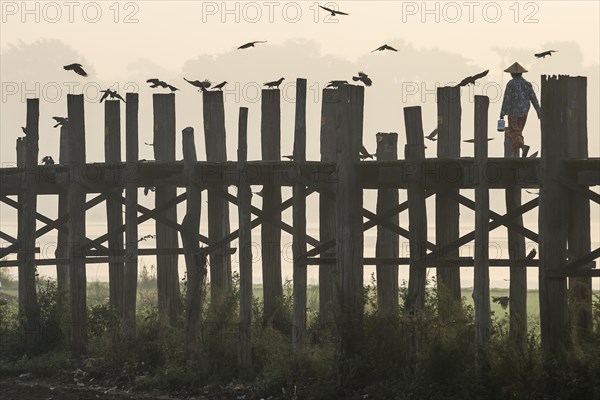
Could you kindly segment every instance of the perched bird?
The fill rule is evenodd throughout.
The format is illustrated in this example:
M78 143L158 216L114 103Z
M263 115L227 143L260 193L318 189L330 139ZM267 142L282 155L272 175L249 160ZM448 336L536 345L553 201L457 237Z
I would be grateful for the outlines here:
M83 68L81 64L77 63L72 63L74 64L65 65L63 68L66 70L71 70L78 74L79 75L86 77L87 75L86 71Z
M349 83L345 80L331 80L326 86L326 88L338 88L341 86L346 85Z
M103 94L100 100L100 104L101 103L106 99L108 98L113 99L118 99L123 101L124 103L125 101L125 99L119 94L117 92L110 89L106 89L108 90L101 90L100 92L104 93Z
M292 155L285 155L281 157L291 160L289 161L292 161L294 160L294 156Z
M552 56L553 51L554 52L559 52L555 50L550 50L539 53L533 55L537 58L545 58L547 56Z
M55 128L59 126L67 126L68 122L68 118L63 117L59 117L55 116L56 117L51 117L58 123L53 127Z
M475 139L467 139L469 140L464 140L464 142L469 143L475 143ZM486 140L490 141L495 139L494 138L489 138Z
M319 5L319 7L331 13L331 16L342 15L348 15L350 14L341 11L337 11L326 7L322 6Z
M363 160L367 158L373 159L373 155L370 154L364 146L361 146L361 148L359 152L360 156L360 159Z
M45 165L54 165L55 163L55 162L51 156L46 156L42 158L41 162Z
M365 86L369 87L372 85L372 81L368 76L367 74L361 71L362 72L359 72L357 77L355 76L352 77L353 81L361 81Z
M172 93L178 90L179 90L179 89L171 85L167 84L167 87L171 92Z
M224 81L219 84L213 87L213 90L222 90L223 87L227 84L229 83L226 81Z
M269 88L273 88L274 87L278 89L280 84L283 82L284 78L283 77L279 79L280 80L264 83L264 87L265 86Z
M398 50L386 44L385 44L381 46L372 51L372 52L389 50L392 51L397 52Z
M242 45L237 48L238 50L241 49L246 49L251 47L255 47L255 44L260 43L267 43L267 41L252 41L254 42L249 42Z
M149 193L150 192L155 192L155 188L153 187L145 187L144 190L144 194L146 197Z
M466 86L470 84L475 84L475 81L486 76L489 72L489 70L486 70L478 74L464 78L459 84L454 87L459 87Z
M535 248L534 248L527 254L526 259L528 260L532 260L537 254L537 252Z
M538 151L535 151L535 152L528 156L528 158L536 158L538 154Z
M183 78L185 81L198 88L200 89L198 91L202 90L203 92L207 90L211 85L211 82L208 80L201 81L197 80L193 81L188 80L185 78Z
M494 303L499 303L502 308L505 309L507 308L510 300L511 299L507 296L502 296L500 297L492 296L492 299Z
M436 137L438 133L438 128L435 128L430 134L425 136L425 138L431 141L435 141L437 140Z

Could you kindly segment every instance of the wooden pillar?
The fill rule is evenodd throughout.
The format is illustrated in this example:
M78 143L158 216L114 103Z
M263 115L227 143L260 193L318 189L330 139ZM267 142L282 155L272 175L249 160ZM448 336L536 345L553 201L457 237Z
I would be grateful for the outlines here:
M567 126L566 119L567 109L566 105L567 83L570 78L566 76L542 76L541 97L542 112L541 125L542 138L540 178L541 182L539 212L540 264L539 268L541 337L543 353L546 358L555 358L568 344L566 278L553 275L566 265L566 241L567 237L566 214L566 195L564 187L559 183L559 178L564 172L563 161L566 156Z
M186 214L182 223L184 231L181 235L185 254L187 277L185 332L185 351L187 358L194 358L198 351L197 337L198 333L198 325L202 312L203 289L206 276L206 252L201 252L197 235L200 229L201 205L201 188L196 177L195 169L197 160L194 138L194 128L188 127L183 130L182 136L184 163L184 174L186 181Z
M398 305L398 265L376 265L378 311L383 314L396 313ZM377 228L376 257L399 258L399 235L378 224ZM376 152L378 161L389 161L398 159L398 153L397 149L398 137L398 133L378 133L376 137L377 144L377 148ZM399 196L398 189L379 189L377 193L377 215L381 215L388 210L399 205ZM395 225L399 225L399 214L395 214L386 220ZM382 169L379 173L385 173Z
M263 186L262 207L264 218L261 228L261 247L264 301L264 321L272 321L277 325L281 320L280 302L283 294L281 268L281 232L279 226L281 222L281 188L272 184L267 184ZM263 161L279 161L281 157L280 142L281 138L280 115L280 89L263 89L262 94L261 117L261 137L262 157Z
M407 187L407 194L409 217L409 239L410 259L408 293L406 299L405 307L408 312L413 314L419 311L424 307L426 278L425 260L427 248L427 224L426 199L423 178L422 162L425 158L425 149L422 123L421 106L404 107L404 116L407 139L405 150L405 158L407 162L407 172L410 178Z
M441 87L437 89L438 124L437 156L441 159L452 159L460 157L461 119L460 87ZM436 194L436 246L440 247L452 242L459 238L459 204L454 198L440 194ZM453 262L442 261L438 263L437 274L438 296L440 296L440 311L444 316L444 307L453 301L461 301L460 269ZM439 184L445 186L445 189L459 193L458 189L452 188L449 182L443 182L451 171L437 171L440 178ZM439 256L451 260L459 258L459 248L451 248Z
M38 184L38 160L39 148L38 144L39 138L39 99L27 99L26 134L24 141L25 145L24 168L22 174L22 196L20 230L17 237L22 243L19 260L18 274L19 312L22 323L21 327L24 331L24 344L27 352L33 351L38 337L40 320L36 286L36 262L35 255L37 198Z
M240 323L239 332L238 363L241 368L250 368L252 364L251 328L252 322L252 257L251 218L251 189L246 176L247 156L247 138L248 108L240 107L239 114L238 137L238 190L239 244L240 294Z
M337 167L336 235L336 260L341 280L341 315L339 329L341 336L342 354L350 355L356 352L362 339L363 299L363 245L362 212L363 202L362 189L359 183L356 168L359 158L359 153L362 143L364 93L364 86L346 85L339 88L340 99L336 121Z
M337 158L336 149L336 111L339 101L339 89L324 89L322 93L321 124L320 134L321 154L321 162L335 163ZM321 264L319 268L319 322L322 327L333 326L338 302L339 276L336 264ZM335 197L319 194L319 243L323 244L335 239L336 235L336 225L335 218L336 212ZM335 245L324 252L321 257L334 258L336 252Z
M17 242L22 244L23 236L23 230L22 226L23 218L23 192L21 188L17 197ZM23 137L18 137L16 142L17 166L19 168L25 168L26 139L24 135ZM22 262L23 251L19 251L17 254L17 260L19 266Z
M588 159L587 114L587 77L569 77L567 84L567 129L566 133L568 154L569 158ZM569 261L573 261L591 252L590 199L572 191L568 196L568 257ZM588 339L592 331L592 286L591 277L571 277L568 281L574 321L576 334L578 339ZM573 175L570 179L577 180L577 176ZM588 267L592 269L592 264Z
M123 315L123 299L124 259L119 253L124 248L123 233L119 233L111 236L108 241L109 257L109 300L111 305L118 313L118 315ZM121 133L120 100L109 100L104 103L105 107L105 132L104 141L105 163L116 166L121 163L121 148L120 135ZM106 198L107 232L112 232L120 229L123 224L123 212L121 202L112 198ZM115 180L115 187L107 188L111 193L120 197L122 193L121 189L117 187L118 182Z
M157 255L157 279L159 315L163 323L173 325L180 311L180 294L178 268L178 255L174 254ZM175 161L175 94L153 94L154 118L154 156L157 161ZM178 249L178 231L158 221L156 221L156 243L158 249ZM156 186L155 195L155 200L157 208L175 198L177 194L176 186ZM175 205L160 213L162 217L177 223L177 211Z
M85 353L87 345L87 312L86 289L86 262L82 247L86 238L85 215L86 190L85 173L86 161L84 103L83 95L73 95L69 94L67 98L69 127L68 146L68 160L70 164L70 180L68 192L69 224L69 259L71 322L71 341L73 353L77 355Z
M137 213L138 193L138 181L137 164L139 156L138 139L138 119L139 97L138 93L126 93L126 100L126 195L125 214L126 224L125 229L126 251L123 279L123 320L127 334L132 334L135 330L138 265L138 232Z
M224 104L222 91L204 91L203 96L203 108L206 158L208 162L222 163L227 161ZM231 284L231 257L228 251L223 251L230 246L226 244L223 249L219 249L210 255L211 309L218 313L225 295ZM213 190L227 191L227 186L218 184L215 188L208 188L208 219L209 239L213 242L217 242L230 234L229 207L229 202Z
M307 284L307 269L305 257L307 249L306 228L306 187L300 179L300 169L306 160L306 97L307 83L306 79L299 78L296 82L296 107L293 157L298 169L298 179L293 188L293 319L292 342L295 347L302 345L306 330Z
M69 297L69 263L58 263L56 267L57 277L57 288L60 294L61 300ZM62 226L58 227L57 240L57 245L54 256L58 259L64 259L68 258L68 235L67 222ZM58 162L61 166L65 166L69 165L68 154L68 126L60 126L60 138L59 157ZM61 217L65 215L69 212L68 205L68 194L66 188L60 185L58 199L58 216Z
M489 184L487 178L488 150L488 118L489 98L485 96L475 96L475 119L474 123L475 155L477 182L475 189L475 243L474 266L474 289L473 296L475 307L475 333L477 349L485 353L489 344L491 333L491 317L489 275Z

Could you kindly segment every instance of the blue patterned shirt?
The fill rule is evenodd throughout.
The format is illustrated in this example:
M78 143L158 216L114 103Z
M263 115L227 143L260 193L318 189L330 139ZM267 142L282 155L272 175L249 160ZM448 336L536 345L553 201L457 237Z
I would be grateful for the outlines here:
M531 102L538 113L540 112L540 106L539 104L531 83L527 81L521 76L512 79L507 83L501 109L501 116L507 115L511 116L520 117L527 115L529 111Z

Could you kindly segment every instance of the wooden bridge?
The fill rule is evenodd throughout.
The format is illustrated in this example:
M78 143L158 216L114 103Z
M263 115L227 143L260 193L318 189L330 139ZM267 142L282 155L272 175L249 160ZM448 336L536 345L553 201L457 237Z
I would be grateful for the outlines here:
M377 134L377 161L360 161L359 151L363 141L364 87L349 85L323 91L320 140L321 161L306 161L306 79L297 79L293 161L281 161L280 90L262 90L261 127L262 161L247 161L247 108L240 107L237 162L226 160L225 119L223 92L203 92L204 130L208 160L198 162L193 127L182 130L183 161L175 161L175 94L153 95L155 161L138 160L138 94L127 93L125 107L125 161L121 159L121 102L105 102L105 163L86 163L83 95L68 95L68 126L61 127L59 163L47 166L38 165L39 99L28 99L26 136L17 140L17 167L1 169L0 201L19 210L18 234L0 231L0 238L9 245L0 250L0 259L16 253L17 260L0 260L0 267L18 266L20 308L27 334L34 335L38 322L35 277L36 265L56 265L59 288L70 295L70 339L75 354L86 351L86 265L105 262L109 264L110 302L118 310L129 333L135 329L135 319L138 255L157 255L158 306L162 323L171 324L182 309L179 295L178 256L184 254L187 274L186 351L195 351L204 278L210 271L211 307L218 309L231 283L231 241L238 240L240 283L239 363L251 364L252 284L252 254L251 229L261 225L261 250L265 322L280 319L278 302L283 293L281 269L281 231L293 234L293 343L302 346L306 328L307 265L319 265L320 322L333 323L335 314L344 350L350 352L361 335L363 265L376 265L379 312L394 312L398 306L398 267L407 266L411 272L404 307L414 314L424 307L426 268L436 267L438 287L450 294L439 306L461 300L459 267L474 267L477 345L486 348L490 337L489 267L510 267L510 332L515 341L524 341L527 328L526 301L527 290L526 267L539 267L541 330L544 351L549 355L569 342L567 287L582 306L575 310L576 328L587 333L591 328L591 277L600 275L593 267L600 250L590 248L590 201L600 203L600 196L588 187L600 184L600 158L588 159L586 111L586 77L542 77L542 158L514 158L508 145L505 158L488 158L488 97L475 96L475 158L460 158L461 88L445 87L437 89L438 123L437 159L426 159L420 107L404 107L406 142L403 159L398 159L398 133ZM105 203L108 232L94 239L86 236L85 211ZM489 259L489 231L503 226L508 229L509 259ZM319 196L319 238L309 236L306 230L306 198L313 193ZM57 251L54 259L36 258L35 240L53 230L58 230ZM138 224L155 219L157 249L138 249ZM57 195L58 219L52 219L37 212L38 195ZM426 198L436 195L436 243L428 242ZM475 230L459 236L459 205L475 210ZM489 209L489 189L505 189L507 211L504 215ZM376 258L363 257L363 231L377 226ZM207 190L209 237L199 234L201 195ZM155 209L138 204L138 189L155 187ZM363 189L378 189L376 214L363 207ZM538 233L523 225L522 215L539 206ZM250 185L262 185L262 209L252 206ZM525 256L525 238L539 243L539 260ZM521 189L540 187L540 196L521 204ZM459 257L459 247L475 241L475 257ZM410 241L410 257L399 257L399 237ZM239 229L230 228L230 204L238 207ZM176 205L185 202L187 211L181 223L178 219ZM293 188L293 197L284 200L280 189L285 185ZM408 211L409 227L399 225L399 212ZM292 225L282 220L282 211L293 208ZM474 189L474 200L462 195L459 189ZM407 190L407 202L400 203L397 189ZM237 196L228 192L228 186L237 186ZM37 220L45 225L36 230ZM187 189L177 196L177 188Z

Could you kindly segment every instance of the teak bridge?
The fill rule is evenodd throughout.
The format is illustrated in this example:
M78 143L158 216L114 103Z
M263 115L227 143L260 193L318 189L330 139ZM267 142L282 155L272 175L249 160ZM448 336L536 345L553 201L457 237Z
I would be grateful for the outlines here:
M167 325L181 313L178 256L184 254L187 276L185 351L195 351L205 277L210 272L210 306L217 307L231 284L231 242L238 239L240 286L239 363L251 364L252 284L252 229L261 225L261 256L264 291L264 320L277 322L282 293L281 231L293 235L293 344L302 345L306 333L307 265L319 265L319 320L337 323L343 349L350 352L361 334L363 310L363 265L376 265L378 302L380 312L394 312L399 305L398 266L408 266L410 275L404 309L414 314L424 307L427 268L436 267L438 287L447 290L449 302L461 300L459 267L474 267L476 344L485 348L490 338L489 267L510 267L510 334L523 342L527 328L526 302L527 292L526 267L538 267L542 346L548 355L568 344L572 321L584 332L592 329L591 277L600 275L593 265L600 252L590 246L590 201L600 203L600 196L588 187L600 184L600 158L588 159L586 77L542 76L541 158L515 158L507 145L505 158L488 158L488 97L475 95L475 158L460 158L461 126L460 87L441 87L437 93L438 121L437 159L425 159L421 107L404 107L406 142L403 159L398 159L397 133L377 133L377 161L362 161L364 87L349 85L323 90L320 139L321 161L306 161L306 79L297 79L293 161L281 161L280 90L263 89L261 108L262 161L247 161L247 108L240 107L237 162L226 160L225 119L223 92L203 92L203 114L207 161L197 161L194 128L182 130L183 161L175 161L175 94L153 94L155 162L138 160L138 94L127 92L125 107L125 162L121 158L121 102L105 102L105 163L86 164L84 96L68 95L68 126L61 126L59 162L55 165L38 165L39 99L27 99L26 136L17 140L17 167L1 169L0 201L18 210L18 234L0 233L0 238L9 245L0 249L0 259L15 253L18 259L0 261L0 267L18 266L19 303L26 334L35 331L38 315L35 274L37 265L56 265L58 288L68 293L70 314L69 340L76 355L86 350L86 264L107 263L109 267L110 302L122 316L123 327L134 330L139 255L156 255L159 317ZM86 210L105 203L108 232L96 238L86 237ZM502 226L508 230L509 259L489 259L489 231ZM306 232L306 198L313 193L319 194L319 239ZM37 259L36 239L56 228L58 241L55 259ZM156 223L156 249L138 249L138 224L153 218ZM49 218L36 211L39 195L58 195L58 219ZM475 230L459 236L459 205L475 210ZM363 231L377 226L376 258L363 257ZM507 212L503 215L489 209L490 189L505 189ZM426 199L435 194L435 243L428 241ZM200 234L200 203L204 189L208 197L208 238ZM155 188L155 209L138 205L139 188ZM524 226L522 215L539 206L539 234ZM378 189L376 214L363 208L363 189ZM250 185L262 185L262 209L252 206ZM525 238L539 243L539 260L525 255ZM540 187L539 196L522 204L521 189ZM238 206L239 228L232 231L229 220L231 204ZM399 257L399 237L410 240L410 257ZM475 241L474 257L459 257L459 247ZM569 315L568 290L581 306ZM293 207L293 224L282 221L282 211ZM176 206L185 201L187 213L179 223ZM408 211L409 227L399 225L399 212ZM284 186L293 187L293 197L284 200L280 189ZM460 193L460 189L474 189L474 201ZM407 191L407 201L400 204L398 188ZM228 192L228 186L237 186L237 196ZM37 220L45 225L36 230Z

